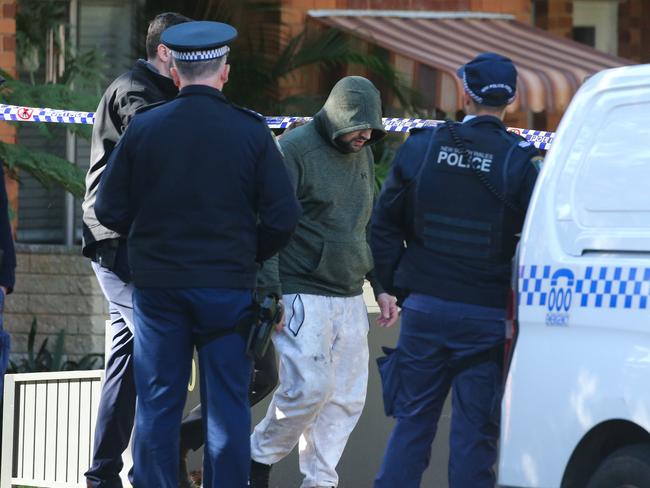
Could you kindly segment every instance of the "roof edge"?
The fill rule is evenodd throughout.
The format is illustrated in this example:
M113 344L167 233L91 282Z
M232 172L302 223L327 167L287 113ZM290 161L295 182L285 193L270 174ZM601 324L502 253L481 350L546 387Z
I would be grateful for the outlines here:
M307 12L309 16L317 18L324 17L386 17L416 19L478 19L501 20L514 20L516 16L508 14L483 12L459 11L426 11L404 10L385 10L325 9L312 9Z

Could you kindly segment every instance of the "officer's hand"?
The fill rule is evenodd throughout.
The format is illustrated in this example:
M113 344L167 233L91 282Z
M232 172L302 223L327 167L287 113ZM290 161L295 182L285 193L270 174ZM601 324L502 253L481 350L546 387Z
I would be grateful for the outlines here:
M399 310L397 306L397 300L395 296L390 295L387 293L381 293L377 298L377 303L380 309L380 316L377 320L377 324L381 327L391 327L397 320L399 316Z
M275 326L275 331L278 333L282 332L283 329L285 324L285 310L283 306L282 311L282 315L279 321ZM280 299L277 302L283 305L283 301L284 300Z

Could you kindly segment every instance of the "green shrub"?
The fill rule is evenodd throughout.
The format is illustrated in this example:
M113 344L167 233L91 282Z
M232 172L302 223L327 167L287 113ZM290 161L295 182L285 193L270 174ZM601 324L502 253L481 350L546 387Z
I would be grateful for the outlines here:
M45 338L38 349L35 348L35 341L37 330L37 319L34 317L28 337L28 347L27 356L21 359L17 362L10 361L8 373L21 373L63 371L98 369L103 368L103 364L104 358L103 354L94 353L85 355L77 361L68 360L64 352L65 335L65 331L61 330L56 336L52 350L48 349L49 342L49 338Z

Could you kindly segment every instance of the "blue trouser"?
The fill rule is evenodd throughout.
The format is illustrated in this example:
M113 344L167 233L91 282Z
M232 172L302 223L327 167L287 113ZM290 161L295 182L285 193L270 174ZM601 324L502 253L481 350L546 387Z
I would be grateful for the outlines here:
M136 392L133 371L133 307L132 300L133 286L124 282L111 271L93 262L93 268L109 305L112 339L110 355L106 363L105 376L100 399L95 429L94 447L92 464L85 475L91 486L95 488L121 488L122 484L119 475L123 467L121 455L127 448L133 427L136 398Z
M180 424L187 391L194 345L196 337L232 328L252 303L252 291L206 288L136 288L134 295L136 333L135 338L134 371L138 397L134 443L135 488L178 488L178 464ZM245 488L248 483L250 463L250 415L248 392L252 363L246 352L245 337L234 332L216 339L199 348L200 387L205 438L203 473L203 486L207 488Z
M501 391L502 364L490 359L462 368L470 363L466 359L505 341L505 310L441 300L427 295L411 294L403 305L400 336L397 348L379 361L386 414L396 417L397 421L388 443L383 462L374 484L375 488L419 488L423 473L428 466L439 417L450 387L453 391L448 478L450 488L494 488L495 482L494 465L496 461Z

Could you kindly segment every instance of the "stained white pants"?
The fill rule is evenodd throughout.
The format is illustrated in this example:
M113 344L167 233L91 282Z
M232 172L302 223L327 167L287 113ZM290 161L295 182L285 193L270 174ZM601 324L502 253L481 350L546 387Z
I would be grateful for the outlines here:
M301 294L283 296L286 312L285 329L280 333L274 334L273 340L280 359L279 377L280 381L264 419L257 425L251 437L251 452L253 460L266 464L274 464L286 456L299 441L300 470L305 477L301 487L338 486L338 476L335 470L349 437L361 414L366 396L368 373L368 323L367 312L362 296L350 297L330 297Z

